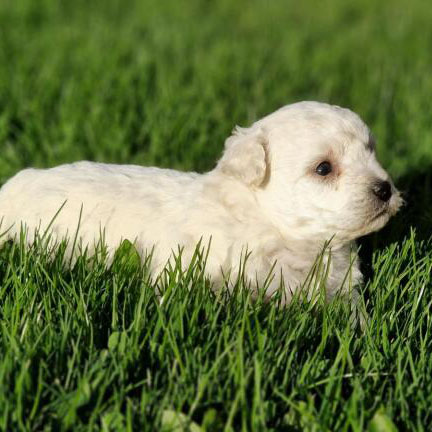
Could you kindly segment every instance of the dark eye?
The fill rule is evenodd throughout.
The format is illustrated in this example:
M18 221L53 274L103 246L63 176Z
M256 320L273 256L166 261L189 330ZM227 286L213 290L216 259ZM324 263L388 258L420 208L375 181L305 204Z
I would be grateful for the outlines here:
M332 172L332 166L330 162L326 161L324 161L318 165L316 169L316 173L321 176L326 176Z

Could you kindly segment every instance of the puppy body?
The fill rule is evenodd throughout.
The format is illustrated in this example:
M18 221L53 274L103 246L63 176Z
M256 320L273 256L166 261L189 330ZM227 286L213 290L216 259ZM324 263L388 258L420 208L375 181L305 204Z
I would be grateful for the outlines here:
M283 281L288 302L292 293L305 282L315 261L325 242L331 239L331 249L323 257L329 264L326 288L330 297L339 289L345 290L359 283L361 278L354 246L355 238L382 227L398 208L401 200L387 174L376 161L371 136L363 122L351 111L315 102L303 102L285 107L257 122L248 129L238 129L226 141L224 154L214 170L206 174L186 173L170 170L135 166L80 162L45 170L33 169L23 170L7 182L0 191L0 217L2 221L3 240L17 237L23 224L28 229L27 241L32 242L35 231L43 232L49 228L54 238L73 237L78 230L80 242L92 249L103 233L105 242L111 255L124 238L133 241L142 257L152 252L152 270L156 275L182 247L182 261L186 268L199 240L203 246L211 242L206 269L218 287L224 275L237 276L245 253L251 253L246 262L245 273L253 288L262 284L273 270L275 276L266 291L269 297ZM376 185L387 181L391 188L391 199L377 198ZM316 174L316 167L323 161L330 163L333 171L325 176Z
M187 266L199 241L204 247L210 244L210 252L207 259L206 270L216 283L228 274L235 280L246 253L250 253L246 267L246 278L262 284L276 262L276 276L283 270L285 284L293 289L305 279L318 254L318 249L306 250L292 241L286 240L267 218L258 204L255 191L215 170L204 175L154 168L86 162L80 162L48 169L26 169L16 175L0 190L0 206L3 218L2 227L7 229L4 240L18 237L22 226L28 227L27 241L32 244L36 230L42 235L48 228L53 240L73 238L78 230L81 243L92 250L97 244L102 234L110 256L125 238L133 241L141 257L152 252L151 266L153 274L158 274L181 247L183 263ZM345 268L349 263L349 250L345 249L339 253L344 256ZM275 290L280 284L280 278L276 277L268 294Z

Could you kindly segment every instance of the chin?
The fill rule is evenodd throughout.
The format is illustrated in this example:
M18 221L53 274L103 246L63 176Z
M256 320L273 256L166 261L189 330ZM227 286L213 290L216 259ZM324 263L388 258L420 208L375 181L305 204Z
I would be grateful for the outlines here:
M383 211L376 215L372 222L371 227L371 232L377 231L381 229L386 225L389 220L391 216L391 214L386 210L387 211Z
M391 215L388 210L389 209L387 209L377 213L365 226L363 229L363 233L362 236L367 235L380 230L387 224L391 216Z
M337 242L342 243L342 244L347 243L354 241L359 238L380 230L385 226L390 219L391 215L387 212L382 212L373 217L372 219L370 218L360 226L357 227L349 231L343 231L341 230L339 234L335 236Z

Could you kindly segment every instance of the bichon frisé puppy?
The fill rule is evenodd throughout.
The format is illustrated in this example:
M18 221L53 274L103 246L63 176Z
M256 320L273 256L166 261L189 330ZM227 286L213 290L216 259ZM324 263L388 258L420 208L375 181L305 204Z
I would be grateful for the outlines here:
M216 287L223 282L224 274L235 278L242 264L241 256L248 250L249 255L243 271L253 290L267 279L271 270L274 276L267 288L266 295L270 296L283 284L286 303L306 280L324 244L330 240L329 250L325 256L329 266L325 290L330 299L338 290L347 291L361 282L361 274L353 243L355 239L383 227L401 205L401 199L389 176L376 160L374 139L365 123L351 110L316 102L300 102L282 108L245 128L237 127L226 141L224 153L214 169L206 174L188 173L165 169L86 162L79 162L48 169L25 169L14 176L0 190L1 241L17 238L23 226L27 229L27 242L32 243L36 232L48 230L56 240L74 236L79 224L79 242L91 249L98 241L102 232L108 251L111 255L124 239L132 241L142 257L152 251L151 270L156 276L179 249L183 248L182 261L186 267L200 239L204 245L212 239L205 269Z

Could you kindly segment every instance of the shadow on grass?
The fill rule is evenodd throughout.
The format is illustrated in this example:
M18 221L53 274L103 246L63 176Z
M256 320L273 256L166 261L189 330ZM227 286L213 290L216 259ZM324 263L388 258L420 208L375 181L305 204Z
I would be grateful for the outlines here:
M427 168L404 176L397 181L397 186L403 194L405 205L396 216L391 219L384 229L378 232L362 238L358 241L360 248L361 268L366 281L372 277L372 255L375 249L382 249L393 243L402 241L410 235L411 230L415 231L417 240L421 241L431 238L432 234L432 166Z

